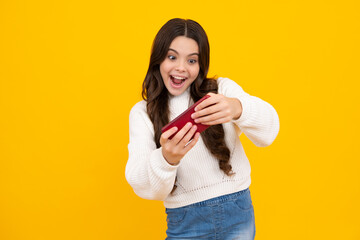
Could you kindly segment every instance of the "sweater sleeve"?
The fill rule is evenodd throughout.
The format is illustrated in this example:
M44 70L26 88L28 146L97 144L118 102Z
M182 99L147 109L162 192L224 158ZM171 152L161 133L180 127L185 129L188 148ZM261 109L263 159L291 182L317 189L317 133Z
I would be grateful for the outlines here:
M225 95L226 97L237 98L241 102L242 108L242 113L239 119L233 121L239 128L249 139L253 142L256 146L263 147L270 145L275 139L278 134L279 130L279 118L277 113L275 109L268 103L257 97L252 96L247 93L235 82L229 79L225 78L219 78L218 81L219 89L219 93Z
M134 106L130 112L129 121L129 133L130 139L128 147L129 156L125 171L125 176L128 182L132 187L135 193L142 198L156 200L164 200L172 190L175 181L177 166L170 165L163 157L161 148L157 148L154 140L154 133L153 126L144 109L144 102L140 102Z

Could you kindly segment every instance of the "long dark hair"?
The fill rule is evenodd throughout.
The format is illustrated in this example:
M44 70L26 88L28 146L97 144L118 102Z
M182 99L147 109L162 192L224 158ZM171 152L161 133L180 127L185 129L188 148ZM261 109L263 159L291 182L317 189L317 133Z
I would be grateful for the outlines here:
M164 60L168 52L170 45L175 38L179 36L184 36L192 39L197 42L199 49L199 65L200 67L199 74L190 87L190 95L194 102L195 102L210 92L217 93L218 87L216 79L211 78L207 78L209 66L210 49L207 36L203 28L194 20L175 18L170 20L160 29L155 38L153 43L148 71L143 83L142 94L143 99L147 101L147 112L154 126L155 140L157 147L161 147L160 142L161 130L169 121L169 105L168 107L169 94L163 82L160 71L160 65ZM219 161L219 168L228 175L233 175L232 168L229 162L230 156L230 151L225 142L224 137L225 136L223 126L221 124L211 126L200 134L207 148Z

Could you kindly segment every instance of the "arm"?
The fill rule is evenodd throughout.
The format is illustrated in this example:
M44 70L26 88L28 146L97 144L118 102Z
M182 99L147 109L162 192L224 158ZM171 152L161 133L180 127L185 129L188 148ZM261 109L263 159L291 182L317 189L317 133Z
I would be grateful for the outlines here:
M157 148L154 140L154 136L152 124L146 113L145 107L138 104L133 107L130 113L129 121L130 141L128 145L129 157L126 167L125 176L128 182L132 187L137 195L145 199L164 200L171 191L175 181L177 166L170 165L164 158L162 154L162 148Z
M129 158L126 166L125 175L128 182L133 188L136 194L141 197L147 199L160 200L164 200L172 190L175 182L177 168L182 158L198 141L200 134L198 133L195 134L196 126L192 126L188 124L181 129L172 139L167 139L178 130L175 128L170 129L161 135L160 143L162 147L157 148L154 139L154 132L152 123L147 114L144 105L137 104L130 112L130 122L129 126L130 132L130 142L128 146L129 154ZM195 133L193 140L189 144L189 141Z
M197 111L200 111L193 117L207 116L198 119L198 122L211 125L228 122L232 121L256 146L268 146L274 141L279 131L279 119L276 111L270 104L258 98L245 93L239 85L233 81L225 78L218 78L219 92L214 99L208 98L203 103L198 105ZM206 107L213 104L216 103L214 106Z

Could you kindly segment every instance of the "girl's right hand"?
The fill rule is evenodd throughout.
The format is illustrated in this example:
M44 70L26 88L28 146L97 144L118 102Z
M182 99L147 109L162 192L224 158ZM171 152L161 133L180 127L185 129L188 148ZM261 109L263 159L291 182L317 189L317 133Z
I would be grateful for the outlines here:
M169 137L173 135L177 131L177 127L174 127L163 133L160 138L160 143L162 147L162 153L165 159L169 164L173 165L177 165L184 156L197 142L201 133L197 132L191 142L189 143L190 140L196 131L197 127L189 122L179 131L174 136L170 141Z

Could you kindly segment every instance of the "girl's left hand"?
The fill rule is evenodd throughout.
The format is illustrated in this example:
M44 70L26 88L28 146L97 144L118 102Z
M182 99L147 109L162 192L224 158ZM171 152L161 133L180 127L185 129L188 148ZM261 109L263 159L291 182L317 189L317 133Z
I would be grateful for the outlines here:
M228 122L232 120L238 119L241 115L242 111L242 107L241 103L238 99L234 98L229 98L224 96L220 94L208 93L211 97L206 99L197 106L196 105L195 112L191 116L196 123L200 123L206 125L214 125Z

